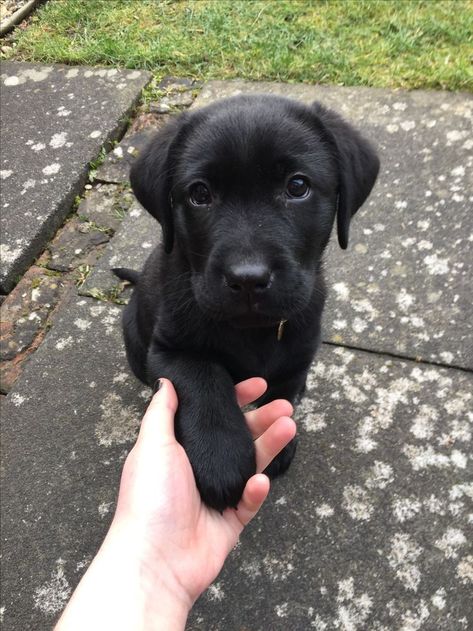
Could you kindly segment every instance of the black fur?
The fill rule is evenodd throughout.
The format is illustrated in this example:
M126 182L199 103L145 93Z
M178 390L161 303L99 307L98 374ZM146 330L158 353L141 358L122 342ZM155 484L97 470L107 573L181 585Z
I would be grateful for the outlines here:
M304 388L307 372L320 340L320 324L325 295L321 260L336 216L340 247L347 248L350 219L366 199L376 179L380 163L372 147L348 123L316 102L311 108L281 97L261 95L235 97L181 115L154 138L131 169L131 183L137 199L162 225L164 247L158 247L148 258L124 315L124 332L129 363L138 378L152 386L160 376L172 379L180 399L175 431L190 459L203 501L220 510L238 503L247 479L256 471L253 442L235 397L233 384L251 376L263 376L270 385L263 401L284 398L294 401ZM311 187L305 198L291 198L286 189L290 177L303 176ZM273 463L268 472L276 476L288 467L296 446L292 442ZM190 189L195 182L205 183L213 198L197 207L190 199ZM277 332L282 319L287 320L280 341ZM131 278L122 269L122 277Z

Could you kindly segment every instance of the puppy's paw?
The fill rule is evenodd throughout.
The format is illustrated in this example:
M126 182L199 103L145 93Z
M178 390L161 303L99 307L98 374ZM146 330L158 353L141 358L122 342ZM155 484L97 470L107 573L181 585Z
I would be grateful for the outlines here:
M228 408L220 414L209 412L209 416L218 417L220 422L213 423L204 430L198 422L191 423L194 430L185 432L178 437L186 452L192 466L198 489L204 503L210 507L222 511L228 507L236 507L241 497L247 481L256 471L256 459L253 439L246 425L244 417L238 407L232 411ZM222 426L221 419L228 418L231 413L236 417L229 423Z
M289 467L295 454L298 439L294 438L281 451L266 468L263 472L271 479L272 479L284 473Z

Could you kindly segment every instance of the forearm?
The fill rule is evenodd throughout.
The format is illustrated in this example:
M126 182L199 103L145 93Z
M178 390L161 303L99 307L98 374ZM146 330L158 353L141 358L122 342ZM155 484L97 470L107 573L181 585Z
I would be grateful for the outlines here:
M113 524L97 555L81 580L55 628L55 631L102 631L107 628L116 631L183 631L191 604L186 597L179 593L166 568L156 577L156 568L151 574L143 563L144 556L133 548L137 536L126 536L121 526Z

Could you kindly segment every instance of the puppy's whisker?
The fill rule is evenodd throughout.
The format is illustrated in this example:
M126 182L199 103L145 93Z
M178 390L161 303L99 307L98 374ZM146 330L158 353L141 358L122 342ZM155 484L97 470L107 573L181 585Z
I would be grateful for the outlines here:
M188 250L188 253L195 256L203 259L207 259L208 258L207 255L196 252L192 250Z

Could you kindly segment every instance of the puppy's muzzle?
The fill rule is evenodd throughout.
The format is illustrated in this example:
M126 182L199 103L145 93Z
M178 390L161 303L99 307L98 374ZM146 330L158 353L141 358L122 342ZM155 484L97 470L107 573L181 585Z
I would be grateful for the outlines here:
M224 283L231 293L236 297L240 297L244 300L260 297L269 290L273 282L274 275L270 268L263 262L243 262L229 265L224 272Z

